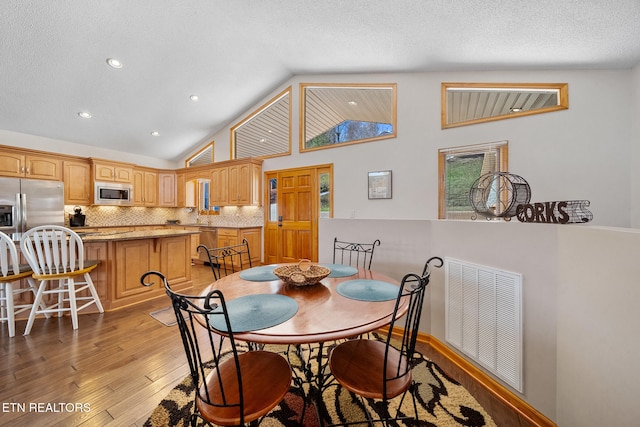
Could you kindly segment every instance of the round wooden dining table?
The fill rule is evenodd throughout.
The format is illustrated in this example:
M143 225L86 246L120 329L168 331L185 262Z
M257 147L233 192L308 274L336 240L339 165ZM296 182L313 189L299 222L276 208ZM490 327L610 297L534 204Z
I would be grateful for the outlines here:
M353 274L339 277L327 277L317 284L306 286L289 285L274 276L269 280L269 275L249 280L242 277L249 277L252 270L268 271L278 265L256 267L220 278L202 291L203 296L216 289L221 291L228 306L232 306L235 299L255 295L256 300L265 295L281 295L293 299L297 304L297 310L290 318L273 326L252 330L236 331L232 321L232 328L235 339L262 344L301 344L322 343L356 336L374 331L390 323L396 303L396 298L372 301L349 298L338 291L340 284L346 281L386 285L393 294L392 285L399 289L399 282L381 273L360 268L353 268ZM407 301L401 300L398 310L398 316L404 315L407 309Z

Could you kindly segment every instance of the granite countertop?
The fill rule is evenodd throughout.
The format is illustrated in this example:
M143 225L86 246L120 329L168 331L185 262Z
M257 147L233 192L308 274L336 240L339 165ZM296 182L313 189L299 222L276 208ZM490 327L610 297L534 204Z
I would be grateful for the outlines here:
M82 241L87 243L92 242L112 241L121 240L136 240L150 238L167 237L197 234L201 232L197 230L156 229L158 230L124 231L96 231L84 232L80 230L73 230L81 237ZM24 233L11 233L10 236L15 243L19 243Z
M264 226L260 225L218 225L202 224L190 223L186 223L184 224L180 224L180 225L188 227L211 228L223 228L238 229L257 228L261 228Z
M152 238L169 237L196 234L200 232L197 230L187 230L165 229L159 229L158 230L124 231L86 232L87 233L78 232L84 242L88 243L92 242L113 241L136 240Z

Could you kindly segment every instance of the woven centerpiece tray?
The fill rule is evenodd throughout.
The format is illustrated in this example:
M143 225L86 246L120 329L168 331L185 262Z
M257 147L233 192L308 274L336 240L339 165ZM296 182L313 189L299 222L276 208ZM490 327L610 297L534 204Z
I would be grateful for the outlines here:
M273 270L274 274L286 283L297 286L307 286L317 284L331 273L330 269L319 265L313 264L308 260L302 260L297 264L289 264L278 267Z

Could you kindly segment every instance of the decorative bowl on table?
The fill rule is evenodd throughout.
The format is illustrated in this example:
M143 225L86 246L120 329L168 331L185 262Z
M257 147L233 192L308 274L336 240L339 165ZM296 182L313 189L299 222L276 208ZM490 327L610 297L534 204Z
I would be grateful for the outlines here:
M283 265L274 269L273 273L287 284L298 286L308 286L316 284L326 277L331 273L331 269L310 262L310 260L304 259L297 264L289 264Z

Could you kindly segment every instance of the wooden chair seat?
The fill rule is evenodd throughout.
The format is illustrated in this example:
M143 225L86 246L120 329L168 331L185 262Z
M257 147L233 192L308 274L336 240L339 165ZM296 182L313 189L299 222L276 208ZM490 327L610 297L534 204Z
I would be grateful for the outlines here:
M343 387L352 392L365 398L382 399L390 399L399 395L408 389L412 381L411 370L408 374L396 379L387 382L386 396L383 396L384 353L387 347L387 342L364 339L357 339L348 341L336 347L331 353L329 363L331 372ZM388 377L394 377L400 363L402 367L406 366L406 361L395 348L389 347L387 370ZM401 367L401 371L406 370Z
M8 271L6 276L0 276L0 281L5 282L11 282L23 279L31 276L33 272L28 264L20 264L17 273L11 270Z
M238 355L242 380L247 385L244 389L244 423L258 419L269 412L282 401L291 384L291 370L286 360L278 354L264 351L252 351ZM230 358L221 364L218 369L213 370L207 377L201 388L208 387L210 396L214 399L222 395L220 391L220 382L222 382L227 397L232 401L238 401L237 372L234 359ZM220 407L209 405L197 395L196 404L201 417L217 425L230 426L238 426L241 419L239 406L224 406ZM204 389L200 392L204 396Z
M99 265L100 261L98 260L84 260L84 268L80 269L72 270L68 267L64 269L64 272L59 273L43 274L39 274L33 273L33 278L39 280L49 280L67 278L81 276L92 271Z

